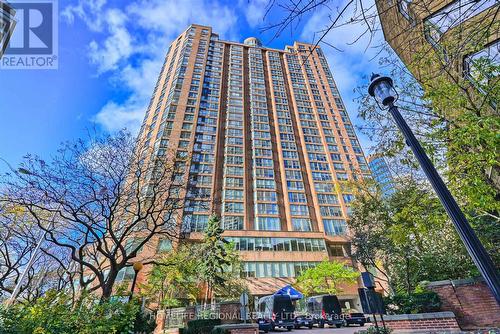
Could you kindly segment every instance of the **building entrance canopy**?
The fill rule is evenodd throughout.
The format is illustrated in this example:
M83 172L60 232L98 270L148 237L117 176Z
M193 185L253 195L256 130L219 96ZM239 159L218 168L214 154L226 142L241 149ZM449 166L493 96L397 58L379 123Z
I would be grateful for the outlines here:
M278 290L275 294L276 295L289 295L291 298L291 300L298 300L303 298L303 294L298 291L290 285L286 285L286 286Z

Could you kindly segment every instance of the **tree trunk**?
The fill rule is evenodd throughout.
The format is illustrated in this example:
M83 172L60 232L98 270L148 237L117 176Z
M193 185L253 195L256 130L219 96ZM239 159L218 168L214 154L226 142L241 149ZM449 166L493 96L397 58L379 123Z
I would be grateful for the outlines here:
M101 301L102 301L106 300L110 298L112 293L112 289L113 285L108 283L107 283L102 287L101 291L102 289Z
M407 291L408 295L411 294L412 291L411 286L411 281L410 274L411 276L410 269L410 261L409 257L406 257L406 273L407 287Z
M101 301L103 301L110 298L112 294L113 290L114 283L115 283L118 272L118 270L114 269L110 269L109 273L105 282L102 286L101 289L102 293L101 297Z

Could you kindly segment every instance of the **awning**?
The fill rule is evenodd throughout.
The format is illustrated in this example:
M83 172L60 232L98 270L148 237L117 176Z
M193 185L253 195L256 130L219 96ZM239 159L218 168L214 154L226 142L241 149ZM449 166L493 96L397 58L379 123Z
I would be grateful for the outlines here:
M298 300L303 298L303 294L298 291L290 285L286 285L286 286L278 290L275 294L276 295L288 295L290 296L292 300Z

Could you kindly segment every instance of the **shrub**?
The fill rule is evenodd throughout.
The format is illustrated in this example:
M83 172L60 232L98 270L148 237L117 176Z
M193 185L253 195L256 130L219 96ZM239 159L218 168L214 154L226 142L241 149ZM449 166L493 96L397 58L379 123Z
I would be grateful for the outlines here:
M389 314L409 314L433 312L440 311L441 303L439 296L434 291L423 291L421 292L415 292L411 294L396 294L391 297L386 297L384 300L387 310Z
M370 334L388 334L392 333L392 329L388 328L384 329L383 327L379 327L378 331L377 328L373 326L371 326L363 333Z
M204 334L211 333L215 326L222 324L220 319L198 319L196 320L192 320L187 322L187 328L184 329L183 333L186 334Z
M139 333L152 333L156 327L156 322L154 317L150 317L145 314L141 312L138 312L134 324L134 332Z
M64 294L49 291L44 297L40 298L31 304L16 304L10 307L0 306L0 334L35 334L77 333L81 334L114 333L127 333L135 331L142 331L151 332L151 324L141 316L140 307L138 302L124 303L117 300L100 302L96 296L84 296L73 306L70 297Z

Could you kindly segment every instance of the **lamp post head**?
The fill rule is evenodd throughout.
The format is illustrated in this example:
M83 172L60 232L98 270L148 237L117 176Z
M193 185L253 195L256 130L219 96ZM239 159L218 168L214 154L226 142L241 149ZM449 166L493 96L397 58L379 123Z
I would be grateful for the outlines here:
M389 77L385 76L381 76L378 74L372 74L371 82L368 88L368 93L374 98L381 109L384 109L395 102L399 96L393 86L393 80Z
M141 262L134 262L133 264L133 268L135 272L139 272L141 269L142 271L143 265Z

